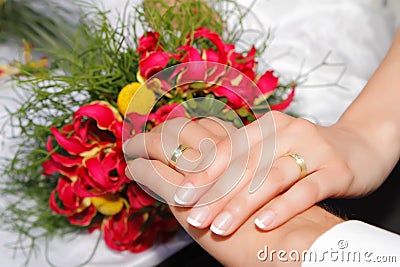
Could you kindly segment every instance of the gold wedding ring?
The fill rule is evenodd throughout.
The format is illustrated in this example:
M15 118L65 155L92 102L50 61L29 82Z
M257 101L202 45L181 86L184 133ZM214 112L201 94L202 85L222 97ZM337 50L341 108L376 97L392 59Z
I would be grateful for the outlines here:
M300 179L304 178L307 174L307 167L304 159L299 155L295 153L291 153L293 154L288 154L284 156L289 157L293 159L294 159L298 167L300 172L299 176L299 180Z
M184 144L180 144L173 152L171 157L170 159L169 166L175 169L177 162L178 159L182 156L184 151L192 147L189 146Z

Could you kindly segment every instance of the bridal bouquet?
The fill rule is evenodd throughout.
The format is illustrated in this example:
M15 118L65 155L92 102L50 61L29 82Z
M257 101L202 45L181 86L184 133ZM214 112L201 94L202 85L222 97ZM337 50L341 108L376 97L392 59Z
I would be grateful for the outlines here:
M121 251L139 252L147 249L158 242L167 242L179 228L167 205L151 197L125 175L126 159L122 150L123 140L143 131L147 131L168 119L178 117L190 117L212 110L214 114L239 126L251 122L270 109L285 110L294 98L295 82L283 82L273 70L259 71L257 67L257 58L263 49L252 45L243 45L241 39L246 30L242 23L249 11L230 0L221 0L211 3L199 0L165 2L154 0L144 2L116 25L112 25L104 12L96 10L83 17L76 33L73 49L60 48L45 51L49 61L40 75L27 69L18 78L18 90L22 92L19 110L11 112L11 122L15 127L19 145L15 156L8 162L4 172L3 193L7 195L10 202L2 216L4 223L32 240L33 244L37 238L75 231L101 231L104 241L110 248ZM192 104L192 99L202 99ZM194 63L196 68L187 67ZM218 101L219 105L213 105L214 101ZM235 18L234 26L230 21Z

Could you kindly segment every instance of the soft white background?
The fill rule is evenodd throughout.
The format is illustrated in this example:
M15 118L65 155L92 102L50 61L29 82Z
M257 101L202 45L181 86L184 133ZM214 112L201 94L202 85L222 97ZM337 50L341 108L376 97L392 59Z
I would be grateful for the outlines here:
M307 84L319 84L317 88L300 87L297 92L296 100L292 108L297 113L325 125L333 123L357 95L377 66L389 47L399 16L395 17L392 11L400 14L400 0L388 0L388 7L383 8L381 0L258 0L254 6L253 11L265 27L271 29L273 34L272 43L262 58L289 80L299 73L300 65L304 62L304 71L320 62L328 52L333 51L329 62L341 62L348 68L339 83L343 88L323 85L335 82L341 72L342 68L323 68L309 76ZM118 253L108 250L102 242L94 260L86 266L153 266L186 244L189 238L182 234L173 242L164 246L159 246L147 252L137 255L129 253ZM75 266L84 261L94 245L97 234L79 236L76 238L58 239L51 241L49 255L53 263L59 266ZM18 239L16 234L0 231L0 266L20 266L26 257L21 253L14 254L4 246ZM0 82L0 123L4 122L5 107L13 107L13 92L10 86ZM115 18L127 0L101 0L105 9L112 9L110 16ZM18 47L13 44L0 45L0 58L10 60L18 56ZM44 256L44 242L39 242L40 249L35 257L30 262L29 266L47 266ZM9 155L12 150L6 137L0 134L0 154ZM239 2L246 6L251 1L241 0Z

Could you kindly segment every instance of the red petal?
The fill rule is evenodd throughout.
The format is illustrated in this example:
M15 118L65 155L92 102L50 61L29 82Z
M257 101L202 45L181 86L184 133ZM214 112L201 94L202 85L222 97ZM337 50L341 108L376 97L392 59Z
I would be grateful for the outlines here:
M75 155L79 155L79 154L88 150L88 147L84 144L78 139L74 136L73 136L69 138L65 135L60 133L55 127L51 127L51 131L55 138L58 144L62 147L68 152Z
M294 98L295 94L295 88L292 88L292 92L289 95L285 100L278 104L272 105L270 106L271 110L276 110L280 111L284 110L290 105Z
M146 231L141 234L129 248L129 251L136 253L142 252L148 249L153 246L154 243L156 243L158 236L158 232L153 230L147 229Z
M79 208L80 204L80 200L78 196L76 195L73 187L73 183L70 180L63 177L63 178L59 179L57 189L58 196L59 198L62 202L65 207L70 210L75 210Z
M187 117L184 109L183 106L176 103L169 105L165 105L161 107L154 113L149 115L149 120L155 121L157 125L158 124L164 122L164 121L180 117Z
M141 76L147 79L149 78L157 72L161 70L167 66L169 61L170 56L168 53L160 51L154 51L148 53L143 57L140 59L139 64L139 68Z
M92 205L90 206L82 211L83 212L73 214L73 215L68 217L69 222L74 225L87 226L88 226L97 213L97 212L94 206Z
M111 176L112 171L117 171L120 160L123 160L123 158L119 159L118 155L113 152L108 154L101 160L100 155L95 158L90 158L85 161L85 165L89 174L87 182L93 186L96 189L102 192L109 192L113 193L118 191L123 184L127 181L124 176L122 177L118 175L116 176Z
M157 32L148 32L143 35L143 36L139 38L139 46L137 50L138 53L142 53L152 51L158 50L157 51L161 50L161 48L159 45L159 38L160 34Z
M155 199L148 194L140 188L137 184L133 183L131 183L128 188L127 191L128 200L130 204L131 208L140 210L142 208L148 206L152 206L156 203Z
M179 72L177 79L177 85L179 86L183 85L197 81L203 82L206 80L207 74L207 62L203 61L198 61L194 64L179 65L175 71Z
M71 181L64 177L63 177L58 180L58 183L56 189L52 191L51 195L50 196L49 205L52 210L58 214L67 215L67 216L73 214L75 211L79 206L79 202L74 194L72 193L71 188ZM58 206L56 199L56 195L57 193L58 197L63 204L65 208L62 208Z
M177 47L177 51L181 51L183 55L183 57L181 60L181 62L188 62L197 61L201 61L203 60L198 50L195 48L191 46L182 46L178 48Z
M235 52L233 49L228 55L229 55L229 62L231 66L241 71L245 69L247 69L254 70L256 63L255 59L256 51L255 47L253 46L247 54L245 57L242 53Z
M231 86L219 86L214 89L215 96L216 95L222 97L226 97L233 108L238 108L242 107L245 103L243 98L236 93L231 89Z
M125 115L125 124L124 131L125 129L124 136L128 138L134 137L133 136L133 135L144 132L144 128L148 119L148 115L142 115L135 112L131 112L131 113Z
M223 41L222 40L221 36L214 32L204 27L199 27L194 31L193 36L195 40L199 38L205 38L211 41L216 47L217 51L220 54L218 63L226 64L227 62L227 54L225 45ZM191 37L189 36L188 40L186 45L190 45L192 42L189 38Z
M101 101L97 101L87 105L83 106L74 113L74 119L78 119L80 117L88 117L96 121L97 125L100 129L105 130L114 131L115 124L119 121L122 121L122 119L113 108L110 104Z
M264 95L272 93L277 87L279 78L274 76L273 73L273 71L267 71L258 79L257 84L258 87Z
M51 154L51 158L57 163L68 168L74 167L78 166L82 164L82 158L80 157L69 157L60 155L56 153L52 153L54 154Z
M219 60L219 54L215 51L211 49L207 49L202 51L202 55L205 61L212 62L218 62Z
M59 207L56 200L56 195L57 191L56 189L51 192L51 193L49 201L49 206L51 210L58 214L65 215L70 215L74 212L73 211L69 210L66 210Z
M49 159L42 163L43 173L44 175L49 176L55 173L58 173L60 170L58 166L56 164L52 159Z
M128 213L124 208L119 214L115 215L105 222L103 230L105 243L111 248L119 251L128 250L131 248L134 242L140 235L140 230L144 223L143 216L139 215L133 217L131 212Z

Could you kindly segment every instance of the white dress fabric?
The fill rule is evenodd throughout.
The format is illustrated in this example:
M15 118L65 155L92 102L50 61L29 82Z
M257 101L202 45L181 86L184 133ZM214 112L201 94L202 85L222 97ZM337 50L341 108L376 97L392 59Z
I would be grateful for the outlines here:
M263 56L264 61L279 73L285 75L287 79L291 80L322 62L325 56L332 52L326 62L331 63L342 63L342 66L320 67L309 75L304 86L299 86L296 95L296 100L291 109L294 113L310 119L323 125L328 125L334 123L362 89L384 56L391 43L392 38L395 31L395 18L389 9L383 7L383 1L376 0L260 0L255 3L253 10L264 26L270 28L272 34L271 43ZM335 83L341 86L325 86L323 85ZM346 68L342 78L337 81L345 67ZM244 6L248 1L241 0Z
M262 62L266 62L289 81L296 77L303 62L303 72L321 62L328 52L333 51L328 61L332 63L342 63L348 68L338 83L343 87L323 85L335 82L342 71L342 67L324 67L310 74L305 85L298 88L295 102L292 106L292 111L312 120L325 125L335 122L346 108L361 90L385 54L391 42L395 27L395 20L390 11L382 7L381 0L258 0L252 8L254 13L267 30L271 29L273 38L271 44L263 56ZM91 262L84 266L103 266L112 267L154 266L190 242L190 238L181 232L171 243L158 246L146 252L138 254L116 252L108 249L102 241L96 254ZM87 258L95 244L98 233L88 234L53 239L49 245L49 257L56 266L77 266ZM0 230L0 266L20 266L27 256L20 251L14 251L6 247L18 238L17 234ZM4 122L5 107L16 107L10 98L16 97L11 87L0 82L0 124ZM45 240L38 240L39 249L30 261L29 266L47 266L45 255ZM0 58L9 60L17 57L18 53L15 44L0 44ZM110 15L115 19L129 0L104 1L104 8L114 10ZM13 148L4 132L0 137L0 155L10 155ZM246 7L250 1L241 0L237 1ZM320 85L317 87L307 87L307 85Z

